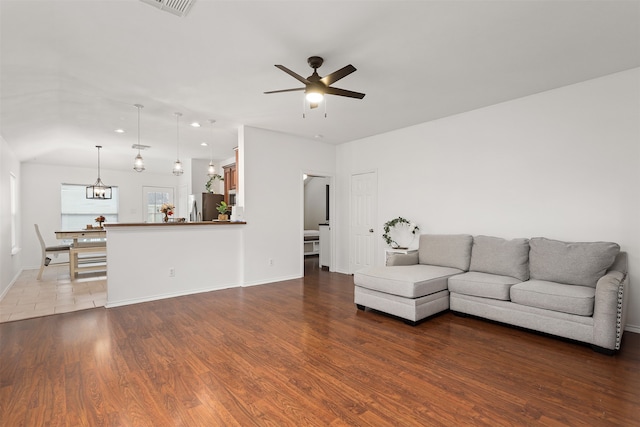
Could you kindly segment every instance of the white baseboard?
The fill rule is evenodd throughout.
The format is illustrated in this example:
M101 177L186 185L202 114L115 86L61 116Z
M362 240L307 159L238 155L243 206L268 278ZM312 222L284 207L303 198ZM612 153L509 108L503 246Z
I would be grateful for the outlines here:
M303 278L302 277L304 276L294 275L292 276L287 276L272 278L271 279L252 282L246 282L241 286L246 287L268 284L273 283L290 280Z
M189 295L202 293L226 289L240 287L237 283L232 285L211 288L207 288L188 290L184 291L150 296L142 298L138 298L116 301L107 301L104 308L111 308L135 304L159 300Z
M6 289L0 295L0 300L2 300L12 287L15 283L23 271L23 269L19 269L19 270L12 280L10 282Z
M624 329L625 333L626 332L640 333L640 326L635 325L631 325L627 324Z

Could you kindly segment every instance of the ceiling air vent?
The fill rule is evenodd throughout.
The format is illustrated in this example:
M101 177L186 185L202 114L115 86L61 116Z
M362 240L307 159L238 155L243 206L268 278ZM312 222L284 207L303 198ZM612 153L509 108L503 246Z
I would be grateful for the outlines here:
M195 0L139 0L145 3L152 5L160 9L168 12L175 15L182 17L186 16L188 12Z

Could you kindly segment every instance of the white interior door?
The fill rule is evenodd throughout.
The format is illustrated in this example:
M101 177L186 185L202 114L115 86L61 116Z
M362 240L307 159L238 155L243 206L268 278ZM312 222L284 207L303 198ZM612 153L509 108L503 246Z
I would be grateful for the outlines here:
M351 207L350 211L351 231L350 245L351 249L350 254L350 272L353 273L359 269L373 265L374 260L375 242L375 223L377 200L377 172L367 172L369 173L354 174L351 178Z

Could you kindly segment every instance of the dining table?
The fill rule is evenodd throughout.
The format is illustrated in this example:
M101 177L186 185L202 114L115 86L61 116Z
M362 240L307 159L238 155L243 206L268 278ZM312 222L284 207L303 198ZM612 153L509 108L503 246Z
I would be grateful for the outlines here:
M65 240L72 239L73 243L71 246L69 254L69 271L71 279L77 278L79 272L106 270L106 240L107 234L105 228L92 228L90 229L55 231L56 238L60 240Z
M103 228L94 228L92 229L73 230L59 231L55 231L56 238L61 240L65 240L72 239L74 246L88 244L86 245L90 245L90 241L79 242L78 239L87 239L91 240L96 239L106 239L106 230Z

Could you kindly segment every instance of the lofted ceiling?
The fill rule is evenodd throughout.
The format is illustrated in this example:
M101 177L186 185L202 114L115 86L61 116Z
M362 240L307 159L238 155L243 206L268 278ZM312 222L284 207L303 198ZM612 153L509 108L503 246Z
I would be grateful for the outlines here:
M185 17L176 16L139 0L0 0L1 38L1 114L0 133L22 162L93 166L96 158L95 145L102 145L102 167L131 170L136 151L130 147L137 142L137 104L142 104L140 144L152 146L143 152L148 171L169 173L177 154L176 112L183 113L180 123L180 158L231 158L239 126L246 125L339 144L640 66L640 1L288 1L196 0ZM323 76L352 63L358 70L333 86L367 94L363 100L329 96L325 106L303 113L303 93L295 92L265 95L265 91L301 87L300 83L274 66L279 63L306 77L312 72L305 60L316 54L326 60L318 72ZM197 129L188 125L194 120L204 125Z

